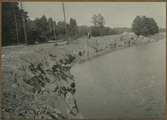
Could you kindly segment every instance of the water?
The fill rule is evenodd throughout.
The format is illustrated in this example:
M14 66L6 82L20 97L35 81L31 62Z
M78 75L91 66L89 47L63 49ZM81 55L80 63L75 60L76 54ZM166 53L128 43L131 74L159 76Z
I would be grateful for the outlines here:
M148 118L164 118L165 110L165 40L160 40L160 41L148 44L125 49L117 51L111 53L97 58L82 64L78 64L73 67L71 72L74 74L76 80L77 89L76 96L79 109L82 115L86 118Z

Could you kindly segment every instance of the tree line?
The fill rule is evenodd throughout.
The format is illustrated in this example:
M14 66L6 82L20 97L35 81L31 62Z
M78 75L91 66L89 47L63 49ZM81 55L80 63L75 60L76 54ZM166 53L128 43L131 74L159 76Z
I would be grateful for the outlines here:
M57 22L51 18L47 18L47 17L43 15L43 16L34 20L32 20L28 17L28 13L25 11L20 9L17 2L4 2L2 5L2 16L3 14L2 21L2 30L3 28L2 35L2 46L11 45L21 44L25 43L30 44L48 42L49 40L70 39L75 39L79 37L84 36L89 32L94 36L108 35L121 33L119 29L112 29L109 27L105 27L104 24L104 19L102 15L101 14L95 15L92 17L92 21L93 25L91 26L81 26L77 25L77 21L73 18L70 18L69 22L67 24L63 21L57 21ZM27 41L26 41L24 37L25 35L23 28L23 19L24 17L26 27Z
M77 23L75 19L71 18L70 19L69 23L65 23L64 21L59 21L56 23L52 18L48 18L47 20L46 16L43 16L34 20L32 20L28 17L28 13L25 11L20 9L17 2L4 2L2 6L2 30L3 28L2 35L2 39L3 37L2 44L3 46L7 45L20 44L27 42L27 44L33 44L36 42L43 43L41 42L46 42L49 40L56 40L66 36L75 38L76 36L77 38L78 32ZM24 36L25 36L23 28L23 21L24 23L25 21L25 26L27 37L27 41L25 41ZM23 20L24 17L24 21Z
M24 19L25 17L27 21L28 15L27 17L27 12L23 11L24 10L19 9L18 4L17 2L3 2L2 5L2 45L7 45L20 43L24 43L26 41L23 41L24 37L23 26L21 23L22 23L22 17L20 16L24 16Z
M27 24L28 24L27 29L28 37L29 44L34 44L32 43L37 42L41 43L44 42L48 42L48 40L56 40L64 38L68 39L67 38L67 37L76 38L78 34L78 29L77 24L75 19L71 18L70 19L69 23L65 23L64 21L60 21L56 23L52 18L48 18L47 20L46 16L41 16L43 17L37 18L34 20L29 20Z
M87 35L88 31L94 37L98 36L109 35L118 34L122 33L126 31L128 32L132 31L138 35L143 35L145 36L159 32L159 29L157 24L153 18L149 18L144 16L137 16L134 20L132 24L132 28L113 28L105 26L105 21L104 17L100 14L96 14L92 16L92 26L79 26L74 18L70 18L70 20L66 23L63 21L56 21L51 18L48 18L44 15L40 17L33 20L32 20L28 17L28 13L22 9L19 8L18 3L19 2L3 2L2 5L2 45L4 46L8 45L21 44L25 43L27 44L31 44L47 42L50 40L54 40L65 39L72 40L77 38L83 36ZM24 32L24 27L23 23L25 23L26 32ZM25 40L25 33L27 37L27 40Z

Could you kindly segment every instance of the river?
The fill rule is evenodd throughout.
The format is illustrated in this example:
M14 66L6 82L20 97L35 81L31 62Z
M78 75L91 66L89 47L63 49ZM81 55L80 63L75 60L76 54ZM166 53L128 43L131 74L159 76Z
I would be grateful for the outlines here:
M96 58L81 64L77 64L73 67L71 71L75 77L77 90L76 91L76 97L79 109L81 114L86 118L148 118L153 118L160 119L164 118L165 110L165 48L165 40L159 40L159 41L143 45L127 48L110 53Z

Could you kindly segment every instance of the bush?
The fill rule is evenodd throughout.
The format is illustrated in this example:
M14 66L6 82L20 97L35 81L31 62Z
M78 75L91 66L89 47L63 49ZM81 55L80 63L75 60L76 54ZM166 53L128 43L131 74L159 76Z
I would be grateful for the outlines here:
M91 32L92 36L100 36L101 34L101 29L100 31L101 28L100 27L92 26L91 28Z
M154 34L159 32L159 29L157 24L153 18L149 18L144 16L137 16L134 20L132 26L132 31L137 35L143 35L145 36Z

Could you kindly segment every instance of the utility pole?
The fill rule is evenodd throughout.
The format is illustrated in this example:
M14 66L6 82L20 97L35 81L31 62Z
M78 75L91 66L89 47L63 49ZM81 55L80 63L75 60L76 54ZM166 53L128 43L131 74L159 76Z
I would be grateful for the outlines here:
M65 31L64 29L65 35L66 38L66 31L67 33L66 28L67 30L66 21L66 17L64 4L62 1L63 14L64 18L64 25Z
M22 20L23 28L24 35L25 43L28 44L27 37L27 33L26 29L25 20L23 12L22 0L20 0L20 5L22 12L21 11L21 16Z

